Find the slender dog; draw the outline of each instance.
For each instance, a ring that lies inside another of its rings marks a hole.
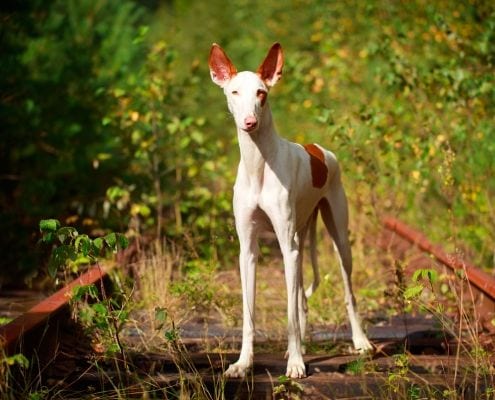
[[[240,243],[240,270],[243,298],[243,336],[240,358],[225,371],[227,377],[244,377],[253,363],[253,345],[255,310],[255,272],[258,253],[258,234],[264,230],[274,230],[279,243],[284,264],[288,304],[288,362],[286,376],[293,378],[302,378],[306,374],[301,341],[305,337],[307,300],[318,284],[315,243],[316,218],[319,212],[339,254],[344,284],[346,306],[351,325],[353,344],[358,351],[364,352],[373,348],[362,330],[356,310],[351,284],[352,259],[348,236],[348,212],[346,196],[341,182],[339,166],[333,153],[315,144],[303,146],[288,141],[278,136],[272,120],[272,115],[267,98],[269,89],[275,85],[282,75],[283,55],[280,44],[275,43],[256,72],[238,72],[224,51],[216,43],[212,46],[209,59],[211,79],[224,90],[228,105],[236,124],[241,156],[234,188],[233,205],[237,232]],[[305,236],[309,230],[310,236],[311,258],[314,272],[314,282],[305,292],[303,287],[302,266],[302,255]]]

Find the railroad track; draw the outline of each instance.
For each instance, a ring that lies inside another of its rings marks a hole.
[[[441,246],[432,244],[422,232],[414,229],[396,218],[389,217],[384,219],[384,230],[380,244],[381,248],[391,253],[398,260],[407,260],[407,268],[411,271],[421,268],[435,268],[440,271],[465,277],[460,281],[466,283],[465,291],[471,296],[480,324],[487,330],[494,330],[495,312],[495,277],[476,267],[458,255],[446,253]]]
[[[7,354],[13,354],[17,352],[31,352],[35,350],[50,348],[55,345],[58,337],[58,327],[61,321],[70,318],[69,307],[69,301],[71,297],[73,289],[77,286],[82,286],[96,284],[99,286],[103,285],[105,280],[108,276],[109,267],[104,267],[97,265],[91,267],[79,277],[68,284],[47,298],[43,299],[35,305],[9,323],[0,327],[0,338],[2,342],[4,350]]]
[[[256,354],[252,374],[247,380],[222,380],[222,370],[238,355],[231,353],[206,353],[192,351],[208,342],[213,348],[219,336],[231,337],[234,344],[240,340],[240,331],[212,330],[210,336],[195,337],[195,326],[185,327],[180,344],[183,353],[173,349],[162,353],[128,353],[127,363],[131,370],[123,381],[122,371],[103,361],[106,369],[104,374],[87,359],[92,347],[82,337],[79,329],[70,320],[69,298],[74,286],[93,284],[103,288],[109,270],[93,266],[83,275],[48,298],[41,301],[10,323],[0,327],[0,336],[3,340],[4,354],[10,355],[20,352],[35,358],[38,365],[49,365],[39,374],[44,387],[57,388],[56,393],[73,398],[91,393],[110,393],[117,387],[124,385],[123,393],[129,397],[141,397],[144,391],[149,390],[159,398],[165,398],[183,385],[194,391],[194,383],[200,381],[202,389],[212,394],[220,385],[226,398],[253,399],[286,398],[290,395],[313,399],[328,398],[342,399],[347,398],[462,398],[466,399],[491,398],[495,387],[493,367],[494,358],[488,356],[489,365],[476,365],[478,358],[459,352],[460,344],[456,338],[441,329],[434,319],[402,315],[380,324],[367,327],[369,336],[377,348],[375,356],[365,358],[350,354],[335,344],[350,342],[350,331],[344,327],[313,332],[310,341],[320,351],[315,355],[306,355],[305,360],[309,376],[296,382],[279,379],[285,373],[285,361],[280,354]],[[379,245],[382,250],[390,253],[393,259],[407,264],[409,268],[436,267],[455,273],[461,270],[474,294],[476,311],[482,317],[481,324],[489,325],[495,316],[495,279],[476,267],[434,245],[420,232],[393,218],[386,218]],[[278,345],[257,340],[257,345],[273,349]],[[332,355],[322,350],[333,346]]]

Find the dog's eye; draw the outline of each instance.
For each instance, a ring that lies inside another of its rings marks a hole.
[[[262,106],[263,106],[266,100],[267,96],[267,92],[261,89],[257,91],[257,96],[260,100]]]
[[[233,90],[231,93],[234,95],[238,95],[239,93],[237,90]]]

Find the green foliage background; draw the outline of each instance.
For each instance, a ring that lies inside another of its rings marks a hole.
[[[240,69],[255,69],[273,42],[282,42],[286,58],[284,77],[271,94],[271,105],[280,134],[294,141],[319,143],[333,150],[341,161],[354,216],[361,212],[377,223],[384,214],[395,214],[424,230],[430,237],[450,248],[468,252],[477,264],[493,269],[495,241],[494,181],[495,135],[495,6],[489,1],[322,1],[295,0],[289,3],[265,1],[166,1],[56,0],[48,3],[37,0],[1,3],[1,78],[0,209],[2,283],[35,274],[39,262],[32,251],[40,218],[54,217],[95,235],[113,228],[131,235],[163,235],[188,247],[192,257],[212,258],[227,266],[234,263],[235,244],[230,203],[231,191],[238,158],[235,129],[220,91],[209,79],[207,57],[212,41],[221,44]]]

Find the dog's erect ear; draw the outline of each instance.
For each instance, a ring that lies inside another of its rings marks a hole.
[[[234,65],[220,46],[214,43],[211,48],[209,59],[210,74],[213,81],[215,83],[221,87],[224,87],[227,82],[234,76],[236,75],[237,71]]]
[[[270,49],[265,59],[262,64],[258,67],[257,73],[269,88],[275,85],[281,77],[282,73],[283,63],[284,62],[283,57],[282,46],[278,43],[274,43]]]

